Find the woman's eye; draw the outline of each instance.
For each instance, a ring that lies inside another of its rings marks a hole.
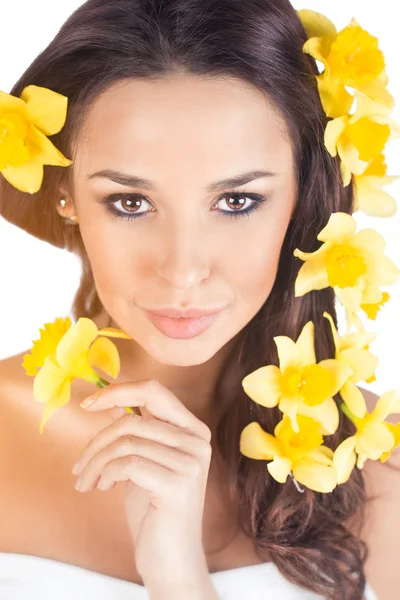
[[[113,194],[102,200],[108,210],[118,218],[129,220],[145,216],[151,212],[155,212],[152,210],[141,210],[143,207],[143,202],[147,203],[151,208],[150,202],[142,194]],[[224,202],[228,209],[217,211],[229,217],[249,216],[251,212],[260,208],[261,204],[267,200],[265,196],[243,192],[238,192],[232,191],[222,195],[214,206]]]

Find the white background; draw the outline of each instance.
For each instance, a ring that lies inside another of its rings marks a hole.
[[[79,283],[80,271],[78,260],[71,254],[40,241],[0,218],[0,359],[30,349],[32,339],[37,339],[39,327],[56,317],[69,315],[73,298]],[[10,2],[3,0],[1,8],[2,24],[0,42],[1,67],[0,72],[0,89],[8,93],[14,83],[37,55],[49,43],[65,20],[82,2],[78,0],[14,0]],[[378,37],[385,56],[389,80],[389,89],[396,99],[396,107],[392,117],[400,123],[400,84],[398,23],[395,0],[380,0],[379,4],[362,0],[336,1],[328,0],[292,1],[295,9],[308,8],[324,13],[340,29],[348,25],[353,17],[372,34]],[[367,330],[377,332],[377,338],[370,348],[380,358],[376,382],[361,385],[379,394],[400,386],[398,343],[400,336],[400,283],[385,288],[391,295],[391,301],[384,306],[375,321],[364,320]],[[360,228],[372,227],[384,236],[387,242],[385,253],[400,267],[400,208],[396,215],[388,219],[369,217],[361,213],[354,214]],[[388,143],[386,150],[389,175],[400,175],[400,139]],[[400,180],[385,188],[400,203]],[[338,303],[340,335],[345,333],[344,313]]]

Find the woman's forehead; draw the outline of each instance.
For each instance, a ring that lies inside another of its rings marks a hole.
[[[137,151],[139,146],[141,153],[193,153],[196,158],[218,152],[258,152],[275,154],[287,150],[289,142],[285,133],[285,125],[270,103],[259,91],[240,81],[220,79],[204,79],[190,76],[161,79],[156,81],[132,80],[121,82],[109,88],[100,95],[88,111],[79,144],[90,146],[94,152],[101,151],[107,145],[115,152]]]

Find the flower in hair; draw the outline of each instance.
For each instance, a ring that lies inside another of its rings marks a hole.
[[[367,315],[368,319],[372,320],[376,320],[377,315],[382,307],[387,303],[391,296],[385,291],[382,293],[382,297],[380,301],[375,303],[361,303],[360,307],[363,312]],[[356,312],[346,309],[346,314],[347,330],[350,331],[353,326],[360,331],[365,331],[362,321]],[[375,380],[374,376],[370,376],[372,377],[365,381],[370,382]]]
[[[314,323],[310,320],[303,328],[296,342],[286,336],[277,336],[273,338],[277,348],[279,360],[279,367],[271,365],[261,367],[245,377],[242,381],[242,385],[245,392],[251,399],[261,406],[272,407],[279,405],[279,409],[290,418],[292,427],[295,432],[299,433],[299,425],[296,418],[298,414],[309,416],[319,422],[323,435],[329,435],[335,432],[339,423],[339,413],[337,405],[332,397],[342,388],[346,380],[353,374],[353,370],[350,366],[335,359],[322,360],[317,365],[314,347]]]
[[[345,405],[340,407],[356,427],[356,433],[345,440],[337,447],[334,453],[333,460],[337,472],[338,484],[343,483],[347,481],[355,464],[362,470],[366,459],[377,460],[382,457],[384,462],[399,442],[399,427],[385,422],[388,415],[400,413],[400,389],[385,392],[377,401],[375,407],[371,413],[367,413],[362,419],[358,419]]]
[[[378,39],[362,28],[354,18],[348,26],[338,32],[335,25],[325,16],[315,11],[306,9],[296,11],[306,30],[308,39],[303,48],[303,52],[311,55],[325,67],[322,74],[316,76],[321,100],[325,113],[330,117],[339,117],[350,112],[354,98],[346,89],[346,86],[363,93],[367,97],[379,102],[392,109],[394,105],[394,99],[387,89],[388,80],[383,53],[378,47]]]
[[[371,162],[379,158],[387,142],[400,136],[400,125],[388,116],[390,111],[385,106],[364,97],[359,96],[355,114],[346,115],[330,120],[327,125],[325,132],[325,145],[332,158],[339,154],[341,161],[341,172],[345,188],[350,184],[352,175],[362,175],[366,170]]]
[[[317,251],[309,253],[295,249],[293,255],[305,261],[300,269],[295,282],[295,297],[302,296],[312,290],[320,290],[330,286],[334,289],[336,295],[340,301],[350,312],[355,313],[360,309],[361,304],[378,303],[382,300],[382,292],[378,286],[383,285],[391,285],[397,282],[400,276],[400,271],[391,259],[382,254],[386,246],[386,242],[382,236],[372,228],[362,230],[355,234],[357,224],[354,218],[346,213],[339,212],[331,214],[327,225],[317,234],[317,239],[324,242]]]
[[[322,314],[330,322],[335,348],[335,358],[350,366],[353,370],[353,374],[348,378],[340,389],[339,392],[344,402],[351,412],[359,418],[364,417],[366,412],[366,405],[364,396],[355,383],[363,381],[367,381],[373,376],[378,364],[378,357],[368,351],[369,345],[376,337],[376,334],[372,332],[357,332],[349,333],[340,338],[332,317],[327,311]]]
[[[42,184],[43,176],[43,165],[52,165],[66,167],[72,164],[53,144],[47,136],[57,134],[65,124],[68,99],[60,94],[49,89],[29,84],[22,92],[20,98],[0,91],[0,171],[8,182],[20,191],[32,194],[39,190]]]
[[[396,200],[388,193],[380,188],[395,181],[400,177],[386,175],[387,167],[384,156],[382,153],[372,161],[362,175],[355,176],[355,204],[354,211],[361,210],[367,215],[387,218],[395,215],[397,211]]]
[[[80,318],[72,327],[69,317],[65,319],[57,318],[54,322],[45,324],[39,340],[35,340],[31,352],[25,355],[22,365],[28,375],[35,376],[33,387],[34,398],[39,402],[46,404],[40,425],[40,433],[54,412],[69,402],[70,398],[70,385],[74,379],[79,378],[95,384],[99,387],[103,387],[109,384],[94,369],[99,368],[108,375],[113,378],[117,377],[120,369],[120,361],[118,352],[116,347],[108,337],[123,338],[131,337],[121,330],[112,328],[104,328],[99,330],[93,321],[87,318]],[[127,407],[126,411],[131,412],[131,408]]]
[[[329,493],[336,487],[337,483],[336,471],[333,462],[333,451],[323,444],[323,437],[319,423],[310,417],[302,415],[298,415],[298,432],[294,431],[289,417],[285,414],[282,419],[276,426],[272,435],[264,430],[258,422],[251,422],[242,430],[240,438],[240,452],[251,459],[268,460],[267,468],[272,477],[280,483],[285,483],[290,472],[298,482],[317,492]]]

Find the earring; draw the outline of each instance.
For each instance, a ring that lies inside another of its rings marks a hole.
[[[75,223],[78,222],[78,217],[75,215],[70,216],[72,217],[62,217],[66,220],[71,221]],[[60,199],[59,202],[59,204],[63,207],[65,207],[67,203],[68,202],[64,199]]]

